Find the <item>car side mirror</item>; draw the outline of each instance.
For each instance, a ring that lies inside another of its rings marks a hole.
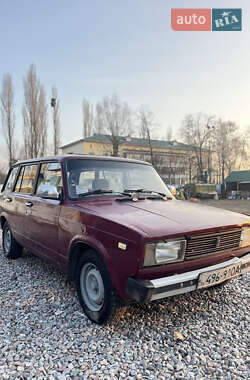
[[[38,189],[37,190],[36,195],[42,198],[46,198],[51,199],[61,200],[62,198],[61,192],[58,192],[58,190],[56,186],[48,185],[39,185]]]

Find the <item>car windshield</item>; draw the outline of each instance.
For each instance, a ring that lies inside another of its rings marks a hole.
[[[106,191],[109,190],[115,193],[122,193],[127,189],[132,189],[135,191],[141,188],[145,194],[145,190],[165,194],[169,197],[172,197],[172,195],[160,177],[152,166],[144,164],[123,161],[119,161],[90,159],[72,159],[68,161],[66,166],[67,174],[68,189],[70,198],[79,199],[82,194],[90,193],[89,196],[110,196],[111,192]],[[103,193],[95,191],[97,190],[104,190]],[[94,194],[90,192],[95,192]]]

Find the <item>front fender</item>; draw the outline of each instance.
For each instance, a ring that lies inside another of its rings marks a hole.
[[[101,256],[103,260],[106,264],[108,268],[112,265],[112,261],[111,256],[106,249],[103,244],[92,236],[80,235],[75,235],[71,240],[69,244],[68,251],[68,257],[69,259],[71,253],[78,244],[82,243],[88,246],[98,252]]]

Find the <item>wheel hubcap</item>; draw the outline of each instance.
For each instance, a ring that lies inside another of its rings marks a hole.
[[[104,301],[104,286],[100,271],[98,269],[94,264],[90,263],[86,263],[83,267],[81,271],[80,278],[80,286],[83,299],[87,307],[92,311],[98,311],[102,308]]]
[[[6,229],[4,235],[4,248],[7,253],[9,253],[11,246],[11,234],[10,229]]]

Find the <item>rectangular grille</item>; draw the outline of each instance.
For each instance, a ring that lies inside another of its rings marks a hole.
[[[220,252],[227,250],[239,248],[240,242],[241,228],[236,229],[214,233],[201,235],[191,236],[187,241],[187,246],[185,258],[190,259],[202,256]]]

